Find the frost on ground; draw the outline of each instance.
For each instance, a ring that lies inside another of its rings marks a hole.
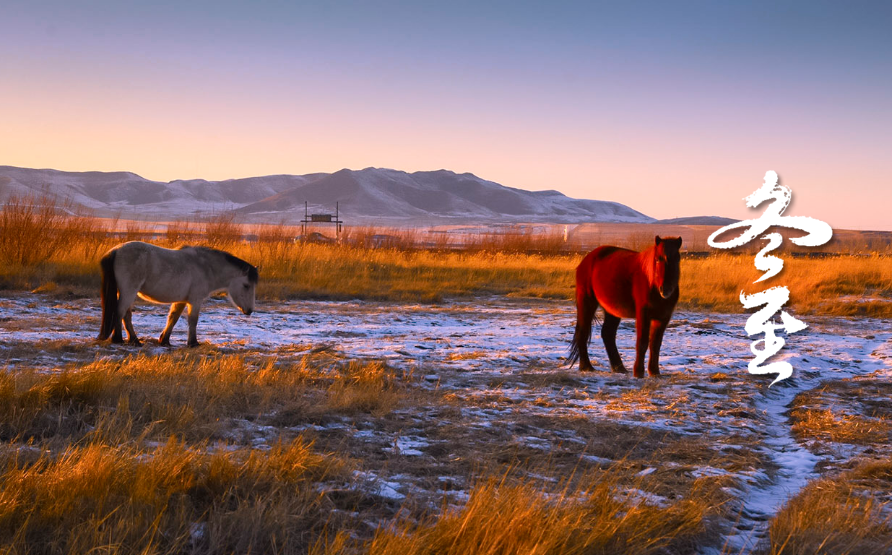
[[[252,317],[245,317],[219,298],[205,304],[197,331],[206,351],[272,357],[284,363],[313,353],[329,355],[332,364],[359,359],[381,360],[413,377],[411,387],[419,393],[416,403],[403,403],[387,413],[303,417],[284,414],[261,415],[253,421],[234,419],[227,439],[261,449],[288,435],[309,434],[320,446],[358,460],[353,483],[321,486],[335,492],[358,488],[381,503],[383,520],[408,504],[433,512],[465,503],[475,478],[510,466],[543,483],[558,482],[588,468],[623,468],[635,480],[624,496],[659,506],[684,495],[697,480],[718,480],[727,496],[722,538],[703,552],[750,552],[766,535],[770,517],[810,481],[870,451],[838,437],[820,437],[793,429],[793,404],[844,413],[852,396],[825,387],[829,383],[872,381],[888,384],[892,371],[892,324],[878,320],[805,317],[810,329],[789,338],[781,353],[796,368],[791,379],[769,388],[771,378],[748,375],[751,339],[743,332],[746,316],[677,312],[666,334],[661,355],[662,378],[640,380],[603,371],[581,374],[564,362],[576,315],[568,302],[495,299],[434,305],[411,305],[364,302],[289,302],[261,305]],[[61,301],[39,295],[13,295],[0,300],[0,355],[7,368],[27,367],[50,371],[103,358],[171,352],[154,342],[166,322],[166,306],[140,305],[132,322],[146,344],[140,349],[96,343],[100,312],[95,300]],[[633,360],[634,322],[624,321],[617,338],[628,367]],[[596,329],[590,350],[597,370],[606,370],[606,357]],[[176,349],[186,344],[186,323],[181,320],[171,340]],[[880,404],[882,396],[867,397],[858,402]],[[383,523],[363,516],[370,529]]]

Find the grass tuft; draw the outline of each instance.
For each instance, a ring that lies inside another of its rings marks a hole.
[[[880,555],[892,552],[892,519],[889,502],[878,500],[876,493],[882,491],[889,492],[892,488],[892,461],[886,460],[865,462],[857,467],[834,478],[820,479],[812,482],[785,506],[771,522],[769,555]]]
[[[174,438],[149,452],[97,443],[70,447],[58,456],[45,455],[31,465],[8,462],[0,477],[0,539],[6,552],[25,553],[78,552],[134,553],[231,552],[269,552],[298,553],[308,547],[307,533],[320,534],[325,520],[325,501],[312,486],[317,480],[340,473],[343,467],[337,459],[315,453],[309,443],[299,438],[290,443],[277,445],[268,451],[241,449],[209,453],[190,448]]]
[[[460,509],[448,509],[434,522],[416,524],[408,523],[379,530],[367,547],[369,553],[375,555],[467,554],[472,553],[483,555],[584,553],[593,555],[631,552],[643,554],[686,553],[705,540],[709,533],[708,517],[716,508],[707,502],[693,498],[657,504],[648,501],[645,492],[623,488],[616,474],[604,473],[581,486],[554,491],[543,490],[541,485],[528,482],[510,483],[505,480],[488,480],[474,488],[466,505]]]

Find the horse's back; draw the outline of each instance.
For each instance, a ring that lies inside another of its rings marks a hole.
[[[635,316],[635,305],[634,286],[641,273],[640,253],[616,246],[601,246],[587,254],[577,268],[577,286],[578,294],[594,296],[603,309],[616,316],[628,318]]]
[[[627,272],[638,266],[637,262],[640,253],[624,248],[613,246],[601,246],[588,253],[583,259],[577,268],[577,278],[591,279],[597,273],[606,272],[613,273],[618,271],[622,273]]]
[[[194,252],[187,249],[170,249],[138,241],[131,241],[115,247],[115,272],[120,286],[134,288],[140,292],[140,296],[148,300],[165,303],[183,301],[188,294],[193,278],[193,274],[199,266],[196,262]]]

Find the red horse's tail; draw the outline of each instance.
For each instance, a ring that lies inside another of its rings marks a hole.
[[[571,365],[578,361],[581,353],[587,353],[587,348],[592,332],[592,324],[598,304],[592,289],[592,265],[589,254],[578,266],[576,272],[576,292],[577,320],[567,362]],[[587,356],[583,358],[587,360]]]
[[[101,296],[102,315],[101,324],[101,329],[98,338],[100,340],[105,340],[111,335],[114,330],[118,311],[118,291],[116,279],[114,272],[114,263],[116,251],[114,250],[107,254],[101,259],[100,263],[102,275]]]
[[[598,305],[594,298],[590,296],[577,297],[577,310],[578,314],[583,315],[582,319],[578,318],[576,324],[573,338],[570,347],[567,363],[571,365],[579,360],[580,350],[586,350],[592,334],[592,325],[594,314]]]

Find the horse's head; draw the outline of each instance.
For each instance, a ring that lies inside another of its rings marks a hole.
[[[656,287],[663,298],[668,298],[675,294],[678,288],[680,272],[679,270],[680,260],[679,250],[683,240],[679,237],[662,238],[656,235],[653,253],[653,278],[652,285]]]
[[[257,267],[252,266],[240,273],[230,281],[228,288],[229,295],[234,304],[246,315],[250,315],[254,311],[256,286],[259,276]]]

